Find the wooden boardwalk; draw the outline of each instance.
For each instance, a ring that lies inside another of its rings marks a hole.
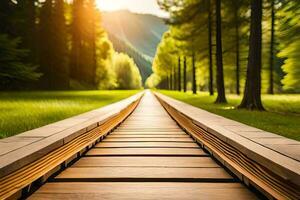
[[[151,93],[146,93],[136,110],[113,132],[89,151],[82,158],[53,178],[30,196],[29,199],[124,199],[132,200],[155,199],[225,199],[257,199],[257,196],[230,174],[195,143],[190,136],[185,133],[167,113]]]

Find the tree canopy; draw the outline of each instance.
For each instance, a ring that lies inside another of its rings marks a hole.
[[[12,89],[16,84],[17,81],[18,83],[38,80],[42,74],[36,72],[37,67],[30,64],[22,63],[22,59],[28,55],[28,51],[23,49],[19,49],[18,46],[20,42],[20,39],[11,39],[6,35],[0,34],[0,71],[0,89]]]
[[[120,89],[141,89],[142,85],[140,72],[139,72],[138,68],[134,62],[132,58],[131,58],[127,55],[123,53],[115,53],[113,57],[113,66],[116,74],[117,82],[117,88]]]
[[[95,0],[76,0],[72,1],[58,0],[46,0],[42,1],[36,0],[4,0],[0,2],[0,19],[1,23],[0,30],[0,77],[1,89],[45,89],[49,90],[82,89],[115,89],[121,80],[116,80],[119,78],[116,74],[114,63],[114,54],[118,55],[115,51],[102,26],[101,21],[101,13],[96,7]],[[134,80],[138,80],[140,75],[136,70],[130,67],[134,76]],[[137,82],[136,85],[127,87],[141,87]],[[135,52],[131,54],[138,57],[138,54]],[[135,66],[130,59],[130,66]]]
[[[153,70],[155,75],[151,76],[150,82],[160,88],[174,89],[171,85],[183,84],[194,90],[193,82],[195,78],[197,90],[208,91],[212,95],[217,88],[218,94],[223,93],[222,87],[224,78],[224,91],[228,93],[249,94],[253,91],[257,92],[255,99],[259,101],[261,92],[266,93],[299,92],[300,83],[299,64],[299,40],[300,36],[299,23],[300,2],[284,0],[267,0],[263,1],[251,0],[244,1],[238,0],[177,0],[173,1],[159,0],[158,2],[161,8],[168,12],[170,17],[166,21],[170,26],[157,49],[157,54],[153,63]],[[177,56],[186,57],[186,68],[179,68],[186,73],[181,73],[171,70],[177,67]],[[247,83],[252,83],[257,80],[257,84],[246,89]],[[259,103],[253,109],[262,109]],[[251,69],[255,69],[255,73],[249,76]],[[261,18],[255,18],[257,13],[261,13]],[[261,33],[255,34],[261,25]],[[262,45],[250,46],[257,42]],[[164,45],[172,40],[172,44]],[[193,59],[195,63],[195,71],[193,65]],[[185,76],[182,78],[175,78],[178,76]],[[251,31],[252,26],[257,27]],[[252,62],[251,58],[258,62]],[[170,84],[164,84],[167,80]],[[250,99],[251,95],[245,98]],[[246,107],[252,108],[248,104]]]

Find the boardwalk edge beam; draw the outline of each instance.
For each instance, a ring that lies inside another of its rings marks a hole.
[[[144,93],[141,92],[121,101],[99,109],[95,110],[58,122],[30,131],[18,135],[7,139],[7,143],[13,146],[21,139],[28,137],[32,137],[38,133],[43,134],[52,129],[57,131],[51,135],[43,137],[35,143],[28,144],[13,150],[3,155],[0,155],[0,199],[18,199],[25,196],[32,191],[35,186],[39,186],[45,182],[50,177],[59,171],[62,170],[75,160],[82,156],[83,154],[99,142],[130,115],[134,110],[138,104]],[[71,121],[76,123],[69,123]]]
[[[238,141],[239,137],[231,138],[219,131],[216,122],[213,126],[211,122],[206,126],[205,122],[195,119],[193,116],[197,115],[197,108],[194,107],[192,116],[190,111],[192,106],[178,101],[156,92],[155,95],[163,107],[180,126],[198,142],[214,157],[224,165],[229,170],[233,173],[243,182],[250,187],[254,187],[271,199],[300,199],[300,163],[291,158],[285,158],[288,162],[285,164],[290,166],[286,168],[282,163],[278,163],[273,159],[264,155],[260,155],[253,151],[245,145],[243,147]],[[273,154],[280,154],[274,151]],[[294,165],[294,168],[289,167]]]

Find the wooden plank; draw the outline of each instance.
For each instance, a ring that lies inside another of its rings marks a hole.
[[[142,157],[144,156],[136,157],[123,156],[121,157],[86,157],[82,158],[71,167],[94,167],[117,166],[122,166],[122,167],[126,166],[149,167],[220,167],[215,161],[208,157]]]
[[[284,144],[286,145],[278,144],[268,144],[270,145],[266,145],[266,146],[287,156],[291,158],[300,162],[300,145],[292,145]],[[299,166],[300,168],[300,165]]]
[[[173,129],[165,128],[167,129],[161,128],[154,128],[148,127],[144,127],[142,128],[118,128],[117,131],[120,132],[143,132],[141,133],[148,132],[172,132],[170,131],[174,132],[178,132],[177,131],[181,132],[183,130],[181,129]]]
[[[42,139],[43,138],[33,137],[9,137],[11,138],[6,138],[2,140],[0,140],[0,156],[16,150],[23,147],[27,145],[29,145]]]
[[[153,125],[151,126],[159,126],[163,125],[170,126],[177,126],[176,122],[172,121],[172,119],[165,119],[165,120],[160,118],[157,120],[156,121],[150,120],[147,118],[146,120],[142,121],[134,120],[136,121],[131,120],[131,121],[126,120],[125,122],[120,125],[123,126],[131,126],[135,125],[137,126],[149,124],[149,123]]]
[[[262,131],[241,131],[237,132],[237,134],[250,139],[255,138],[280,138],[281,136],[273,134],[273,133]]]
[[[252,141],[254,141],[260,144],[265,145],[296,145],[300,146],[300,143],[298,141],[286,138],[278,137],[273,138],[275,137],[271,138],[253,138]]]
[[[135,118],[134,120],[135,113],[129,117],[122,125],[139,124],[144,123],[149,124],[149,122],[156,122],[152,125],[162,125],[158,122],[165,122],[167,126],[168,125],[176,125],[176,122],[174,121],[169,117],[165,117],[164,113],[163,115],[162,113],[159,117],[153,118],[147,117],[145,114],[143,117]]]
[[[105,142],[193,142],[193,140],[192,139],[188,137],[180,138],[170,138],[172,137],[166,138],[153,138],[155,137],[147,138],[141,138],[137,137],[133,138],[118,138],[120,137],[111,138],[107,137],[105,140]]]
[[[86,155],[93,156],[98,156],[111,155],[109,156],[115,155],[113,156],[120,155],[155,155],[160,156],[164,155],[169,156],[179,155],[194,156],[200,156],[207,155],[202,149],[190,148],[179,148],[181,149],[173,148],[102,148],[104,149],[99,148],[95,148],[88,151]]]
[[[215,179],[220,180],[232,180],[233,178],[222,168],[181,168],[147,167],[79,167],[69,167],[55,178],[56,180],[63,179],[99,179],[112,179],[110,181],[115,181],[113,179],[128,179],[128,181],[134,181],[131,179],[143,179],[141,180],[150,179],[171,179],[168,181],[172,182],[172,179],[189,179],[194,180],[199,179],[199,181],[203,180],[208,181],[207,179],[214,181]]]
[[[22,147],[17,150],[8,153],[0,156],[0,177],[2,177],[38,159],[50,152],[62,146],[63,146],[63,139],[58,139],[55,135],[38,141]]]
[[[168,200],[172,199],[185,200],[200,200],[204,199],[223,200],[241,199],[244,200],[252,200],[259,199],[240,183],[48,183],[29,198],[30,200],[45,199],[55,199],[59,200],[74,199],[83,199],[96,200],[101,199],[112,200],[116,199],[123,200],[146,200],[153,199]]]
[[[106,137],[107,139],[110,138],[189,138],[191,137],[185,134],[172,135],[164,134],[154,134],[156,135],[150,134],[121,134],[117,135],[115,134],[111,134]]]
[[[177,135],[175,136],[180,135],[187,135],[186,133],[182,131],[176,132],[161,132],[155,131],[157,132],[150,131],[146,131],[142,132],[138,131],[127,131],[121,132],[115,131],[110,135]]]
[[[131,123],[123,124],[123,123],[117,128],[136,128],[134,127],[138,128],[141,128],[147,126],[154,128],[163,128],[178,129],[178,126],[175,122],[175,124],[166,121],[164,122],[143,122],[135,123]]]
[[[186,148],[199,148],[199,146],[195,143],[191,142],[187,143],[189,142],[101,142],[96,145],[97,148],[110,147],[135,147],[139,148],[152,147],[169,147]]]
[[[164,126],[162,125],[170,126],[174,126],[172,127],[176,128],[178,127],[174,127],[178,124],[170,118],[165,118],[160,115],[155,116],[156,121],[150,118],[145,115],[142,115],[135,119],[134,120],[135,113],[133,113],[128,119],[121,124],[121,126],[125,126],[130,125],[130,126],[134,125],[138,126],[142,125],[159,126]],[[138,118],[142,119],[144,120],[138,120]]]
[[[242,131],[247,132],[253,132],[262,131],[262,130],[249,126],[247,126],[243,124],[238,124],[240,125],[224,125],[223,127],[231,131],[236,132]]]
[[[137,131],[145,132],[146,129],[146,131],[150,130],[150,131],[152,130],[160,132],[163,131],[182,131],[182,129],[178,129],[178,126],[166,127],[168,126],[151,126],[143,125],[135,126],[137,125],[131,126],[127,125],[129,126],[123,127],[125,126],[121,126],[116,129],[116,131],[126,131],[130,130]]]

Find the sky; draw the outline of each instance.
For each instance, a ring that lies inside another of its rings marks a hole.
[[[122,10],[126,9],[136,13],[144,13],[156,15],[162,17],[168,16],[167,15],[164,11],[160,10],[160,9],[157,3],[157,0],[96,0],[97,6],[100,10],[105,11],[109,11]]]

